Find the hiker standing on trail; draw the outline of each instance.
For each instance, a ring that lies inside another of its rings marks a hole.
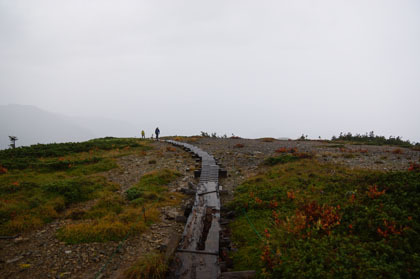
[[[145,133],[143,129],[141,132],[142,139],[146,138],[145,137]]]
[[[157,140],[159,140],[159,137],[160,131],[158,127],[155,129],[156,139]]]

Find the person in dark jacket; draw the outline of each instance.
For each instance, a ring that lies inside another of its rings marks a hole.
[[[160,131],[158,127],[155,129],[156,139],[157,140],[159,140],[159,137]]]

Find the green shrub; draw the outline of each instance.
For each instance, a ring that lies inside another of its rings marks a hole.
[[[134,200],[141,197],[144,191],[136,187],[133,187],[129,189],[124,193],[126,194],[126,198],[130,201]]]
[[[272,166],[278,164],[283,164],[299,160],[299,157],[295,156],[291,154],[282,154],[282,155],[274,157],[270,157],[266,159],[265,158],[264,164],[270,166]]]
[[[64,197],[66,204],[69,204],[89,200],[90,196],[100,185],[96,184],[93,182],[88,180],[74,179],[66,180],[57,181],[47,184],[42,187],[44,191],[50,193],[54,195],[60,195]]]

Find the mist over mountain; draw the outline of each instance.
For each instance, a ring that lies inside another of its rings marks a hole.
[[[132,137],[139,134],[138,129],[133,125],[126,122],[113,119],[99,118],[72,117],[46,111],[34,106],[22,105],[14,105],[4,105],[0,106],[0,149],[8,148],[10,142],[8,136],[17,136],[18,140],[15,146],[23,146],[41,143],[80,141],[88,140],[93,138],[109,136],[124,137]]]

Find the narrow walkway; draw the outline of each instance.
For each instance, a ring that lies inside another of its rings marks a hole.
[[[201,160],[201,168],[200,179],[197,188],[194,205],[191,213],[188,218],[181,240],[175,255],[175,261],[177,268],[174,277],[179,278],[187,279],[193,278],[212,279],[219,278],[220,274],[220,269],[218,261],[219,255],[220,210],[219,187],[218,181],[220,169],[213,156],[194,146],[186,143],[169,140],[167,142],[185,149]]]

